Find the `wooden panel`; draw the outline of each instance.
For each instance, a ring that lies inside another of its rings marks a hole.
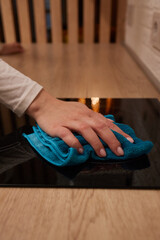
[[[83,11],[84,19],[83,23],[84,21],[84,43],[93,43],[94,41],[94,24],[95,8],[95,0],[84,0],[83,5],[84,7]]]
[[[116,41],[119,42],[124,42],[124,38],[125,26],[126,12],[127,0],[122,0],[118,1],[118,7],[117,22],[117,37]]]
[[[0,187],[0,226],[1,240],[9,240],[18,239],[27,240],[34,239],[45,240],[43,239],[52,240],[54,239],[59,240],[69,239],[88,240],[159,240],[160,236],[159,224],[160,220],[160,191],[156,190],[101,189],[82,189],[28,188],[4,188]]]
[[[111,19],[111,0],[101,0],[100,5],[100,30],[99,41],[102,43],[108,43],[110,39],[110,35]]]
[[[67,8],[68,24],[68,42],[71,43],[77,43],[78,41],[78,0],[68,0],[67,3]]]
[[[11,0],[1,0],[1,5],[2,19],[4,31],[5,42],[8,43],[15,42],[16,40],[15,29],[14,25],[14,21],[12,7]]]
[[[22,43],[30,43],[31,41],[31,31],[30,27],[29,12],[28,0],[16,0],[17,4],[17,9],[19,24],[20,35],[20,39]]]
[[[39,43],[43,43],[47,42],[47,36],[46,23],[45,8],[45,4],[44,0],[33,0],[34,12],[35,27],[36,37],[36,41]]]
[[[50,5],[51,17],[51,21],[52,31],[51,29],[52,35],[52,42],[57,43],[61,43],[62,41],[62,16],[61,5],[61,1],[59,0],[50,0]]]

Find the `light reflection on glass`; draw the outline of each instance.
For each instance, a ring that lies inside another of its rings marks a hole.
[[[100,101],[98,97],[92,97],[91,100],[91,106],[93,110],[93,111],[98,112],[99,112],[100,108]]]
[[[106,98],[106,114],[110,113],[110,111],[112,104],[112,98],[108,98],[107,100]]]
[[[85,104],[86,104],[86,99],[84,98],[80,98],[79,97],[78,102]]]

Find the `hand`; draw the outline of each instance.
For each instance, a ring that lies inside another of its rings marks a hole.
[[[94,112],[85,105],[81,103],[75,102],[67,102],[59,100],[54,98],[50,95],[44,90],[42,90],[31,104],[27,110],[26,113],[35,119],[41,128],[49,135],[53,137],[59,137],[67,144],[71,147],[76,148],[79,153],[83,153],[83,148],[78,140],[71,131],[74,131],[82,135],[86,140],[93,148],[99,157],[106,157],[106,152],[103,145],[99,139],[99,137],[105,142],[116,155],[120,156],[124,154],[123,150],[120,143],[115,136],[111,130],[111,129],[116,131],[121,134],[133,143],[133,139],[114,124],[112,120],[106,119],[102,114]]]
[[[20,53],[24,51],[24,49],[21,45],[20,43],[11,43],[7,44],[4,44],[1,50],[0,51],[0,55],[7,55],[11,54]]]

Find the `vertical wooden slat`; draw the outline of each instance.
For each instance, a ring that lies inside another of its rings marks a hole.
[[[101,43],[109,43],[110,37],[111,18],[111,0],[101,0],[100,3],[100,24],[99,41]]]
[[[61,1],[59,0],[50,0],[50,5],[51,21],[51,26],[52,30],[51,28],[52,36],[52,42],[57,43],[62,43],[62,18]]]
[[[16,41],[16,37],[14,24],[14,20],[12,8],[11,0],[2,0],[0,1],[1,5],[2,19],[4,31],[5,42],[8,43],[14,42]]]
[[[83,20],[84,24],[84,43],[93,43],[94,41],[94,22],[95,18],[94,20],[95,14],[95,0],[84,0],[83,5],[83,10],[84,22]]]
[[[77,43],[78,41],[78,0],[68,0],[67,3],[67,8],[68,24],[68,42],[71,43]]]
[[[117,21],[117,35],[116,42],[124,42],[125,25],[126,13],[127,0],[119,0],[118,2],[118,6]]]
[[[33,0],[34,14],[35,24],[36,40],[39,43],[46,43],[47,41],[47,36],[46,23],[45,6],[45,1],[43,0]]]
[[[31,31],[30,26],[29,11],[28,0],[16,0],[17,4],[17,9],[19,24],[20,35],[20,39],[22,43],[30,43],[31,41]]]

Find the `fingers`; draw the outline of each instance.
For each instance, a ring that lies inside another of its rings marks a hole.
[[[106,156],[106,152],[104,147],[99,138],[93,129],[87,123],[83,122],[74,121],[68,125],[66,125],[66,127],[72,130],[77,132],[83,136],[88,143],[92,146],[96,153],[99,157],[104,157]]]
[[[67,126],[67,122],[64,128],[68,130],[69,131],[68,133],[70,136],[67,137],[67,133],[65,130],[65,136],[60,137],[69,145],[69,146],[77,148],[77,149],[83,147],[79,145],[78,144],[77,139],[76,143],[74,138],[74,144],[69,141],[73,141],[73,136],[75,139],[75,137],[72,133],[72,137],[71,133],[68,129],[75,131],[82,135],[88,143],[92,146],[96,153],[99,157],[104,157],[106,156],[106,152],[104,147],[99,138],[99,137],[108,145],[112,152],[118,156],[120,156],[124,155],[124,152],[122,148],[120,143],[111,130],[112,129],[118,132],[126,137],[130,137],[129,136],[116,126],[113,122],[108,120],[107,125],[106,122],[98,121],[93,120],[93,118],[85,118],[86,122],[74,121],[70,122]]]
[[[35,118],[39,125],[42,126],[42,130],[44,126],[44,129],[48,134],[54,137],[60,137],[67,145],[71,147],[76,148],[79,153],[83,153],[83,147],[77,138],[73,135],[72,130],[82,135],[87,142],[92,146],[96,153],[100,157],[105,157],[106,153],[105,149],[102,143],[99,138],[99,137],[108,145],[112,152],[119,156],[124,155],[124,152],[121,146],[121,144],[115,136],[112,130],[114,130],[119,133],[126,137],[130,137],[114,124],[112,120],[107,119],[101,114],[93,112],[93,111],[83,107],[80,104],[79,110],[77,110],[77,104],[70,103],[70,107],[65,103],[63,104],[58,102],[58,108],[55,108],[54,114],[48,116],[48,109],[53,109],[52,105],[48,104],[49,108],[43,108],[44,111],[39,113],[46,113],[47,118],[52,126],[55,128],[49,127],[48,129],[45,125],[46,121],[44,123],[43,117],[41,120],[41,114],[37,114]],[[64,116],[60,113],[63,112]]]
[[[104,117],[105,116],[100,113],[94,112],[91,110],[90,115],[90,117],[95,119],[96,120],[97,118],[98,121],[103,120],[101,121],[106,122],[106,119],[108,121],[115,122],[113,120],[108,118]]]
[[[117,126],[113,123],[110,124],[110,129],[111,129],[119,133],[125,137],[132,143],[134,142],[133,138],[124,132]]]
[[[124,132],[111,121],[110,121],[104,117],[105,121],[101,121],[102,118],[96,118],[96,120],[93,118],[88,118],[87,121],[88,125],[91,126],[91,127],[97,134],[109,147],[112,151],[114,153],[119,156],[124,155],[124,152],[122,148],[120,143],[111,130],[111,129],[114,130],[119,133],[125,137],[131,142],[133,143],[134,141],[129,135]]]
[[[122,131],[119,127],[115,125],[113,120],[107,118],[107,119],[101,114],[100,113],[96,113],[94,112],[93,114],[97,115],[95,116],[92,115],[92,119],[94,119],[93,121],[95,122],[94,125],[98,124],[99,121],[102,121],[102,123],[106,123],[107,126],[111,129],[119,133],[125,137],[132,143],[134,142],[133,138],[129,135]],[[97,122],[95,121],[96,119],[97,121]]]
[[[123,135],[125,137],[130,137],[129,135],[125,133],[112,122],[112,121],[108,120],[106,124],[106,122],[96,120],[92,118],[89,117],[84,120],[87,122],[78,121],[80,120],[75,121],[71,121],[62,126],[55,128],[53,134],[52,132],[52,136],[57,136],[61,138],[67,145],[71,147],[76,148],[79,153],[83,153],[83,147],[78,140],[72,133],[71,130],[75,131],[82,135],[87,142],[92,146],[96,153],[99,157],[104,157],[106,156],[106,152],[104,147],[99,138],[99,137],[108,145],[112,152],[118,156],[120,156],[124,155],[124,152],[121,146],[121,144],[115,136],[111,129],[116,131]]]
[[[78,152],[82,154],[83,152],[83,147],[78,140],[71,132],[70,130],[64,127],[58,127],[60,128],[55,128],[57,129],[53,130],[52,136],[60,137],[67,145],[73,148],[76,148]]]
[[[104,147],[100,140],[99,139],[97,135],[89,125],[85,123],[82,123],[78,126],[80,127],[76,126],[74,127],[78,129],[77,130],[86,140],[93,148],[98,156],[100,157],[104,157],[106,156],[106,152]]]
[[[134,142],[133,138],[129,135],[124,132],[116,125],[112,122],[107,122],[107,126],[111,129],[119,133],[125,137],[128,139],[126,140],[129,140],[132,144]]]
[[[119,141],[117,139],[111,130],[106,126],[107,127],[95,129],[100,138],[108,145],[112,152],[119,156],[124,155],[124,152]]]
[[[117,139],[113,133],[110,129],[105,122],[100,121],[98,122],[99,121],[94,122],[94,125],[93,122],[93,120],[89,120],[92,121],[92,122],[89,123],[93,126],[92,127],[100,138],[108,145],[112,152],[119,156],[124,155],[124,152],[119,141]],[[110,122],[109,120],[109,124],[112,124],[111,120]]]

